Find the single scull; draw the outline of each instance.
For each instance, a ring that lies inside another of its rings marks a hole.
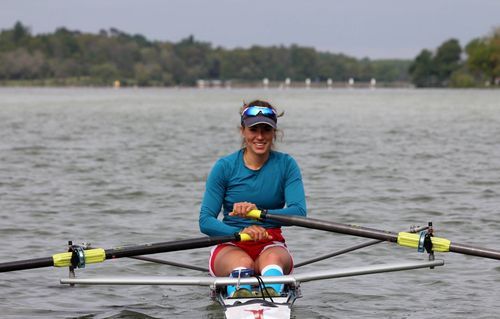
[[[383,264],[332,270],[308,272],[282,276],[270,277],[260,277],[260,281],[256,277],[246,278],[212,277],[208,276],[164,277],[114,277],[92,278],[67,278],[59,280],[62,284],[95,285],[172,285],[205,286],[210,288],[212,298],[222,306],[227,319],[246,318],[267,318],[271,319],[278,318],[291,318],[291,307],[297,298],[301,297],[300,284],[305,282],[364,275],[409,270],[423,268],[432,268],[444,265],[444,260],[434,260],[432,261],[412,262],[392,264]],[[225,287],[229,285],[252,285],[256,287],[263,284],[284,283],[286,287],[281,297],[270,297],[262,293],[253,297],[239,298],[228,298]]]
[[[70,267],[70,278],[60,279],[61,284],[78,285],[176,285],[205,286],[210,288],[212,298],[218,302],[224,310],[226,318],[290,318],[292,304],[301,296],[300,285],[305,282],[371,274],[409,270],[423,268],[433,268],[444,265],[444,260],[435,260],[434,252],[452,252],[500,260],[500,251],[496,250],[455,243],[443,238],[434,237],[432,225],[405,232],[396,233],[353,225],[342,224],[314,219],[267,214],[261,211],[255,210],[249,213],[249,217],[257,219],[268,219],[291,225],[369,238],[374,240],[296,264],[296,268],[314,262],[366,247],[384,241],[395,242],[402,246],[415,248],[419,251],[428,253],[428,260],[393,264],[381,264],[353,268],[308,272],[296,272],[292,275],[265,277],[236,278],[203,276],[153,277],[134,277],[76,278],[74,270],[78,268],[84,268],[86,264],[96,263],[111,259],[127,257],[192,269],[206,271],[203,267],[159,260],[141,255],[207,247],[230,241],[251,240],[246,234],[237,234],[229,236],[206,237],[159,243],[147,244],[106,249],[85,247],[69,244],[69,252],[57,254],[47,257],[0,263],[0,272],[5,272],[46,267]],[[241,285],[254,286],[254,291],[251,296],[243,298],[229,298],[226,293],[227,285]],[[272,297],[265,294],[265,284],[281,283],[286,286],[281,296]]]

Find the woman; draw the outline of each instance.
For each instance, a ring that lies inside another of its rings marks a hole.
[[[240,130],[243,140],[243,147],[238,151],[220,159],[216,162],[208,177],[199,219],[200,230],[209,236],[228,235],[236,233],[247,233],[254,240],[250,242],[237,242],[221,244],[212,249],[209,264],[210,274],[217,276],[237,276],[243,271],[251,270],[263,276],[275,276],[291,273],[293,266],[293,261],[281,232],[281,224],[269,221],[261,222],[246,218],[246,214],[253,209],[267,210],[272,214],[280,214],[306,216],[306,205],[303,185],[299,167],[291,156],[273,150],[276,135],[278,114],[275,108],[268,102],[257,100],[243,106],[241,113]],[[280,294],[283,288],[282,284],[273,284],[268,291],[276,295]],[[246,286],[238,291],[238,297],[246,296],[250,287]],[[228,296],[232,296],[236,287],[228,286]],[[222,207],[223,209],[223,220],[217,220]]]

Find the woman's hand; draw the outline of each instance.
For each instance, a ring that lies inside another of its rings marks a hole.
[[[251,237],[254,241],[267,240],[272,240],[272,237],[269,235],[264,227],[256,225],[252,225],[245,228],[240,232],[243,233],[250,235]]]
[[[240,203],[235,203],[233,206],[233,211],[228,215],[230,216],[234,216],[241,217],[245,218],[249,211],[257,209],[256,205],[252,203],[248,202],[238,202]]]

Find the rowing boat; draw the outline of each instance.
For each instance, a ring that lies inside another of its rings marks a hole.
[[[409,232],[392,232],[307,218],[267,214],[256,210],[250,212],[248,216],[257,219],[268,219],[291,225],[369,238],[373,240],[297,264],[295,268],[376,244],[384,241],[397,243],[402,246],[415,248],[420,252],[428,252],[426,260],[387,264],[370,265],[343,269],[329,269],[321,271],[305,272],[295,271],[292,275],[240,278],[201,276],[187,276],[154,277],[148,276],[126,277],[96,277],[92,278],[76,277],[75,269],[84,268],[88,264],[102,262],[106,260],[127,257],[203,271],[208,271],[201,267],[173,262],[164,261],[142,256],[150,254],[206,247],[230,241],[251,240],[246,234],[237,234],[229,236],[207,237],[105,249],[74,245],[70,242],[68,252],[56,254],[48,257],[0,263],[0,272],[5,272],[46,267],[69,267],[70,278],[59,279],[61,284],[70,285],[165,285],[202,286],[209,288],[211,297],[220,304],[227,318],[290,318],[292,306],[297,299],[301,297],[301,284],[313,281],[322,281],[338,278],[426,268],[431,269],[444,265],[444,260],[435,259],[434,252],[450,252],[500,260],[500,251],[451,242],[444,238],[435,237],[432,224],[417,228],[411,228]],[[233,298],[227,296],[226,289],[228,285],[250,285],[255,288],[252,296]],[[285,288],[280,296],[269,296],[264,293],[266,284],[283,283]]]

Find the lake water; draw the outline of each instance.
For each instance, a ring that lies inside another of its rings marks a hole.
[[[307,196],[309,217],[396,231],[433,221],[437,235],[461,243],[500,249],[500,90],[464,90],[356,89],[312,90],[80,89],[1,88],[0,93],[0,262],[47,256],[64,251],[68,240],[91,243],[96,247],[109,248],[126,244],[167,241],[200,236],[197,219],[206,176],[215,159],[239,148],[238,111],[241,103],[256,98],[268,99],[286,113],[278,122],[284,134],[276,149],[292,154],[301,167]],[[296,301],[292,314],[296,318],[494,318],[500,314],[500,261],[453,254],[437,254],[447,262],[443,267],[302,284],[303,298]],[[203,287],[166,287],[82,286],[73,288],[59,285],[59,278],[68,276],[67,269],[45,268],[0,274],[0,309],[2,318],[223,318],[222,312]],[[365,241],[364,239],[289,226],[284,233],[297,262]],[[301,268],[295,272],[425,259],[427,255],[386,243]],[[127,259],[120,259],[89,266],[76,272],[81,277],[116,275],[198,275],[198,272]],[[209,248],[161,254],[154,257],[205,266]]]

